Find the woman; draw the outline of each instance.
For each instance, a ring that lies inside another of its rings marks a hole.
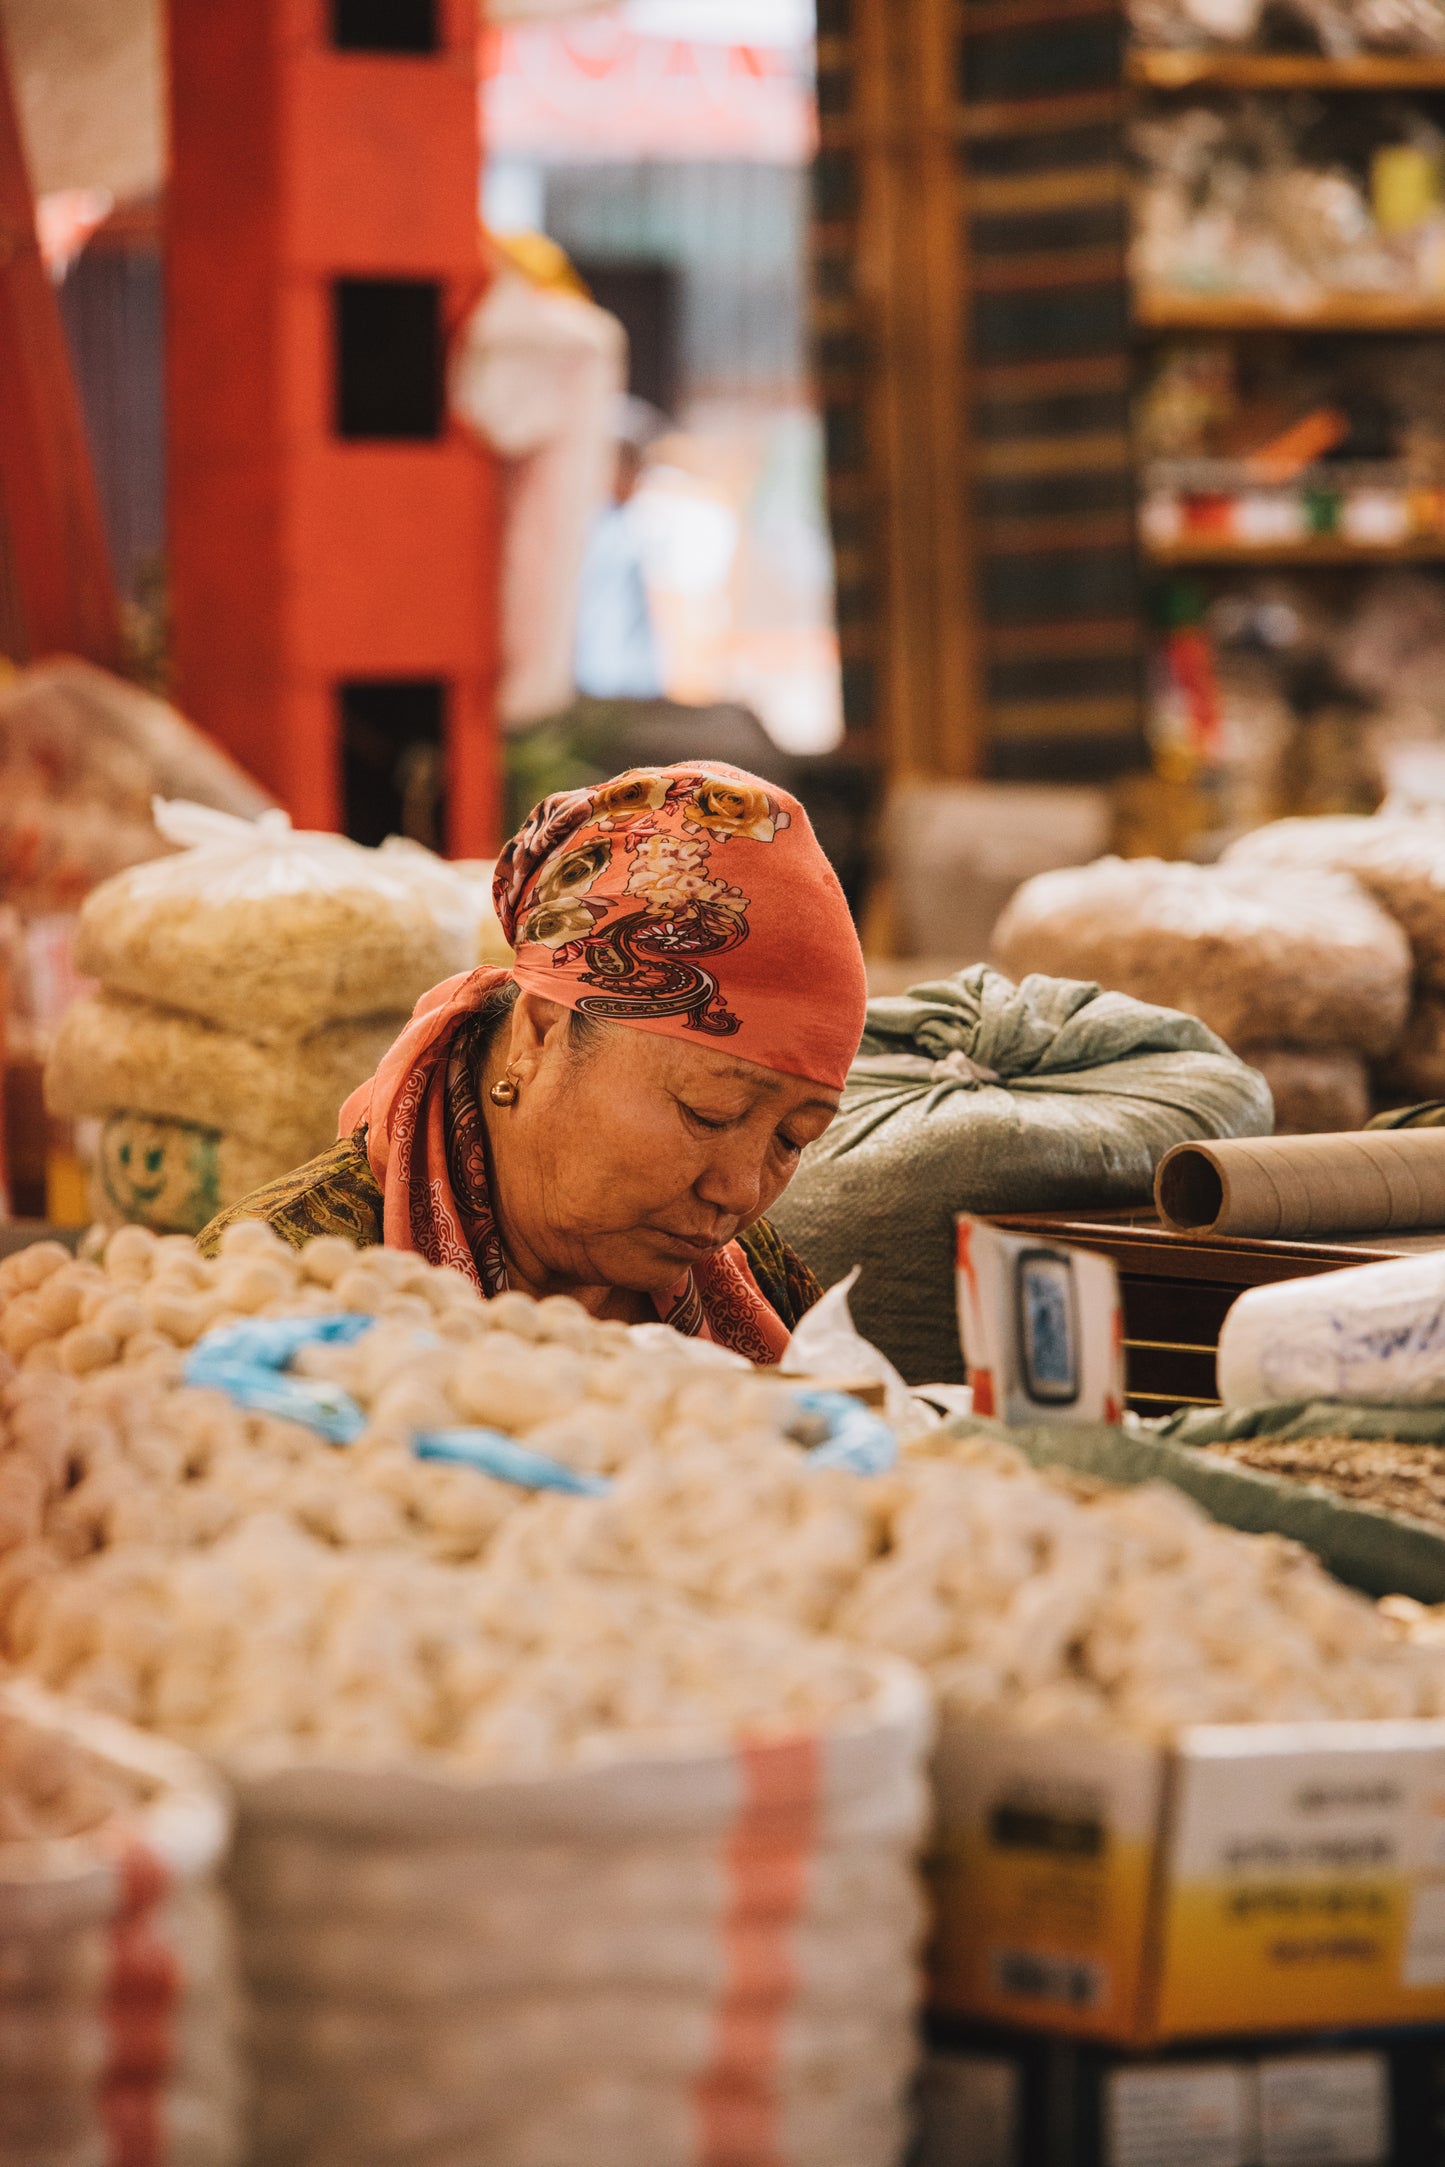
[[[764,1220],[804,1150],[832,1121],[864,1025],[865,971],[846,902],[799,803],[786,793],[720,764],[635,770],[595,789],[557,794],[539,806],[499,859],[494,893],[501,924],[516,952],[512,970],[478,970],[432,989],[373,1077],[344,1105],[336,1147],[218,1217],[200,1238],[208,1252],[231,1219],[260,1218],[296,1244],[324,1231],[408,1249],[466,1272],[487,1297],[511,1286],[537,1296],[565,1292],[600,1317],[661,1320],[765,1362],[776,1361],[819,1285]]]

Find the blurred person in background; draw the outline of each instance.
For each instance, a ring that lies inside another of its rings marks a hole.
[[[633,504],[650,448],[667,429],[665,417],[646,401],[629,396],[618,401],[613,498],[594,524],[583,559],[578,594],[575,676],[579,693],[597,699],[656,699],[665,690],[658,644],[646,585],[642,532]]]

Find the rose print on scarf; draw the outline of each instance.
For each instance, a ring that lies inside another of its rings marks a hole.
[[[680,1017],[687,1029],[728,1036],[742,1028],[702,959],[719,958],[747,940],[749,895],[715,871],[712,853],[736,839],[771,844],[791,816],[753,779],[712,773],[702,765],[680,774],[640,768],[592,790],[556,794],[542,804],[500,860],[495,892],[504,931],[551,951],[554,968],[574,972],[591,991],[575,1003],[579,1013],[617,1022]],[[612,885],[624,864],[628,874],[620,893]]]
[[[686,824],[724,841],[735,836],[771,843],[778,831],[791,825],[788,813],[778,808],[760,786],[715,778],[706,778],[685,791],[683,811]]]
[[[654,771],[634,770],[596,790],[592,796],[594,815],[600,828],[611,829],[658,811],[666,804],[672,786],[669,778]]]

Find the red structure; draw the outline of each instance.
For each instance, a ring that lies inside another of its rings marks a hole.
[[[56,299],[40,256],[31,191],[3,42],[0,34],[0,653],[20,661],[67,651],[115,668],[120,656],[119,616],[87,441]]]
[[[444,382],[446,339],[484,283],[478,217],[477,0],[252,0],[220,7],[169,0],[171,159],[166,238],[169,549],[178,701],[283,799],[298,824],[348,828],[366,842],[403,823],[424,839],[430,774],[445,778],[444,844],[455,855],[481,854],[496,842],[496,683],[500,492],[495,467],[447,421]]]

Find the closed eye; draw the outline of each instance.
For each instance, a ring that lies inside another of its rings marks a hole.
[[[722,1132],[734,1125],[734,1117],[715,1118],[707,1116],[679,1099],[678,1103],[685,1116],[700,1129],[710,1132]]]

